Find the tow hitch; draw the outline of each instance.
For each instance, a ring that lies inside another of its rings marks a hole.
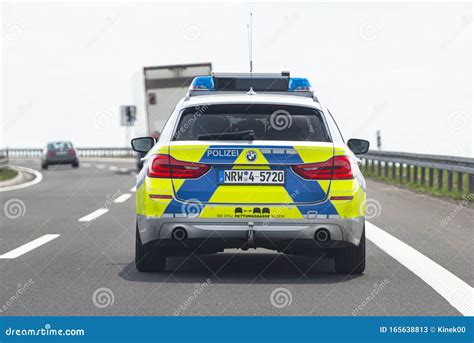
[[[245,251],[252,247],[255,248],[255,238],[254,223],[252,222],[248,222],[247,238],[247,242],[245,242],[241,248],[241,249]]]
[[[254,223],[252,222],[248,222],[248,226],[247,237],[248,238],[247,245],[249,246],[253,246],[254,244],[255,239],[254,227]]]

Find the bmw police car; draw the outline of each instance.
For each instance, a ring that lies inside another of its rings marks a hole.
[[[220,252],[229,248],[247,249],[261,247],[289,254],[317,257],[323,253],[335,258],[336,271],[345,274],[361,274],[365,268],[365,237],[364,222],[366,191],[364,179],[359,169],[355,155],[367,152],[369,144],[366,140],[352,139],[345,142],[330,112],[320,104],[307,79],[290,77],[289,72],[278,74],[215,74],[194,79],[186,96],[178,104],[166,123],[158,143],[148,136],[132,140],[132,148],[138,152],[147,152],[144,165],[137,178],[136,208],[137,214],[136,243],[136,266],[139,271],[161,271],[165,269],[167,257]]]

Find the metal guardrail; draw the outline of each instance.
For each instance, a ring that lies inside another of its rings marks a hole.
[[[470,158],[446,156],[408,153],[398,152],[370,151],[366,154],[361,156],[363,169],[371,175],[382,177],[396,179],[401,182],[406,182],[423,185],[427,185],[432,188],[436,188],[441,191],[446,187],[447,192],[453,192],[454,188],[453,176],[456,174],[457,183],[456,187],[456,191],[461,194],[466,193],[474,193],[474,158]],[[467,192],[464,190],[463,179],[467,173]],[[435,170],[437,182],[435,187]]]
[[[76,148],[79,157],[133,157],[134,154],[131,148],[89,148]],[[43,153],[43,149],[31,148],[9,148],[5,149],[0,149],[0,155],[4,155],[11,158],[37,158],[41,157]]]

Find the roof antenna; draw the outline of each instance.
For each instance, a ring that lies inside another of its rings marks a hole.
[[[251,86],[249,92],[246,94],[250,95],[254,95],[256,94],[252,87],[253,83],[253,65],[252,46],[252,11],[250,14],[250,22],[247,26],[248,32],[248,37],[249,57],[249,64],[250,72]]]

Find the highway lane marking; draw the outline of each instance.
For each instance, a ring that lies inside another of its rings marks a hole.
[[[115,166],[109,166],[109,170],[113,171],[117,171],[119,168]]]
[[[99,169],[105,169],[105,165],[96,165],[96,168]]]
[[[126,168],[120,168],[120,171],[124,173],[128,172],[130,170]]]
[[[115,202],[113,203],[122,203],[129,199],[131,196],[131,194],[127,193],[121,195],[113,201]]]
[[[89,163],[82,163],[82,166],[88,168],[92,165]]]
[[[369,222],[366,222],[366,235],[369,240],[420,278],[431,287],[461,313],[465,316],[473,316],[473,306],[474,292],[472,287],[458,277],[412,247]]]
[[[20,189],[35,185],[42,181],[43,177],[42,173],[36,170],[29,168],[17,166],[9,166],[13,169],[30,173],[34,175],[35,177],[33,180],[20,184],[0,188],[0,192],[3,192],[13,190]]]
[[[136,192],[136,186],[133,186],[130,190],[130,192]]]
[[[0,259],[13,259],[18,257],[55,239],[61,235],[58,234],[47,234],[45,235],[40,237],[17,248],[0,256]]]
[[[83,217],[78,220],[80,222],[89,222],[94,220],[109,211],[109,209],[104,208],[100,208],[87,215]]]

